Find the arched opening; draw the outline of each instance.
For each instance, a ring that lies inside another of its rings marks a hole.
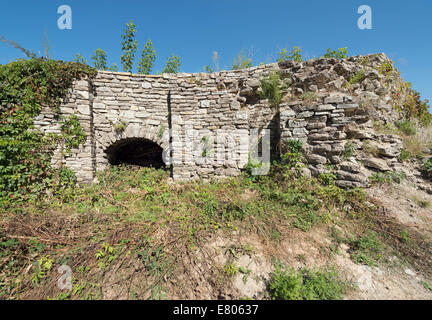
[[[165,168],[165,164],[162,157],[163,149],[159,145],[152,141],[141,138],[130,138],[119,141],[112,145],[105,151],[107,155],[109,163],[113,165],[125,164],[146,167]]]

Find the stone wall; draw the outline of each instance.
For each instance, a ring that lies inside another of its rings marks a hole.
[[[271,129],[280,126],[281,140],[298,139],[304,142],[304,151],[309,164],[307,170],[314,175],[326,172],[331,164],[336,171],[339,185],[349,187],[367,185],[366,174],[355,158],[349,160],[344,156],[346,143],[350,138],[354,144],[373,138],[394,149],[393,154],[384,155],[392,162],[402,147],[395,137],[384,137],[371,132],[372,119],[392,120],[396,117],[392,109],[390,91],[401,81],[398,73],[392,74],[392,83],[376,70],[382,63],[390,61],[384,54],[356,57],[341,61],[334,59],[314,59],[301,63],[288,61],[239,70],[191,74],[166,74],[155,76],[100,71],[94,79],[81,80],[75,83],[61,109],[62,115],[77,114],[88,137],[84,146],[74,151],[61,161],[76,172],[79,182],[92,182],[97,171],[105,170],[108,163],[106,149],[133,138],[141,138],[156,143],[164,149],[167,155],[172,155],[172,175],[173,179],[209,178],[213,176],[224,177],[238,175],[247,162],[253,140],[250,136],[254,130]],[[280,122],[276,116],[276,110],[259,94],[260,80],[272,71],[277,71],[290,87],[286,90],[280,108]],[[47,109],[35,121],[36,126],[46,132],[58,132],[60,128],[53,115]],[[364,70],[364,79],[359,83],[348,85],[349,81],[359,70]],[[55,155],[52,162],[59,161],[60,157]]]

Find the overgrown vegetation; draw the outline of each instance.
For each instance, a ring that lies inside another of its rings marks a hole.
[[[402,118],[406,121],[410,121],[417,120],[419,124],[425,127],[429,126],[432,122],[432,116],[429,112],[429,100],[421,100],[420,93],[412,89],[412,85],[408,82],[404,82],[395,89],[392,93],[393,102],[393,106],[394,110],[400,112]],[[393,69],[388,66],[382,66],[382,71],[380,68],[380,72],[392,72]]]
[[[277,265],[273,276],[269,285],[270,294],[272,299],[283,300],[336,300],[341,299],[349,287],[348,283],[342,280],[336,271],[315,271],[306,269],[302,269],[295,271],[292,269],[288,269],[283,266]]]
[[[59,107],[73,81],[85,76],[92,76],[95,71],[88,66],[72,62],[67,62],[39,59],[21,60],[0,66],[0,99],[1,103],[0,118],[0,200],[3,207],[13,202],[36,200],[46,188],[52,186],[54,182],[55,170],[50,165],[51,154],[54,148],[59,145],[64,146],[66,152],[69,152],[71,148],[75,148],[84,142],[85,136],[76,117],[60,118],[61,134],[44,134],[34,129],[33,119],[41,112],[43,107],[50,107],[55,113],[59,111]]]

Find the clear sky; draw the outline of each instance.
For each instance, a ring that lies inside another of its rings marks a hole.
[[[178,55],[182,60],[181,72],[201,72],[206,64],[210,64],[213,50],[219,52],[221,69],[230,69],[233,59],[241,49],[252,58],[254,64],[274,62],[279,48],[299,46],[303,49],[305,58],[319,57],[329,48],[347,47],[350,55],[384,52],[395,61],[405,80],[413,83],[413,87],[421,93],[423,97],[432,101],[431,77],[432,73],[432,0],[399,1],[395,0],[302,0],[178,0],[174,1],[162,0],[147,1],[129,0],[67,0],[33,1],[15,0],[1,2],[0,35],[15,41],[25,48],[38,52],[43,52],[42,42],[45,29],[51,47],[50,54],[53,59],[72,60],[76,53],[81,53],[88,61],[96,48],[103,48],[108,54],[109,65],[115,61],[120,68],[121,37],[125,24],[132,19],[136,25],[140,52],[147,38],[152,40],[157,53],[157,59],[154,71],[162,70],[167,57],[172,53]],[[357,10],[360,5],[368,5],[372,8],[373,30],[360,30],[357,26],[358,15]],[[58,7],[65,4],[72,8],[72,30],[58,30],[57,21],[60,16],[57,12]],[[25,56],[21,52],[4,44],[0,44],[0,63],[4,64]]]

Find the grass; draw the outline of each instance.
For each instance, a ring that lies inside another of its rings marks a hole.
[[[314,92],[310,91],[306,91],[300,95],[300,98],[301,100],[310,102],[317,101],[318,99],[318,95]]]
[[[379,154],[379,150],[378,150],[377,146],[373,145],[370,140],[367,140],[362,143],[362,150],[366,153],[371,155],[376,156]]]
[[[403,133],[408,136],[412,136],[416,135],[417,131],[417,130],[414,123],[412,121],[406,120],[404,121],[396,121],[395,125],[397,129],[398,129]]]
[[[421,283],[425,289],[432,292],[432,287],[428,282],[422,281],[421,282]]]
[[[368,204],[366,194],[361,189],[343,190],[334,185],[334,175],[323,175],[318,179],[300,176],[293,169],[301,163],[300,145],[292,142],[282,162],[273,164],[268,176],[252,176],[246,172],[240,177],[208,182],[193,181],[171,184],[168,179],[168,171],[122,166],[109,168],[105,173],[99,173],[99,183],[66,189],[63,194],[44,197],[35,202],[3,209],[0,221],[0,299],[34,298],[39,299],[101,299],[107,284],[115,281],[122,287],[115,289],[116,295],[126,291],[141,299],[162,299],[172,290],[179,290],[179,295],[197,274],[190,265],[201,264],[201,273],[210,279],[220,279],[220,269],[206,252],[209,240],[215,235],[229,239],[233,233],[256,234],[262,242],[276,245],[290,235],[290,229],[308,232],[321,225],[348,219],[351,226],[364,225],[364,219],[376,210]],[[367,234],[360,234],[349,243],[353,248],[351,253],[357,261],[375,261],[376,257]],[[302,297],[337,297],[331,294],[315,292],[315,284],[328,277],[324,274],[305,270],[302,276],[307,288]],[[57,268],[66,263],[73,271],[72,292],[63,295],[57,287]],[[239,270],[233,263],[221,267],[226,276],[220,281],[214,281],[213,291],[217,292],[238,270],[247,281],[249,270]],[[396,229],[395,245],[411,246],[406,255],[411,255],[417,238],[410,233],[408,243],[401,243],[402,230]],[[254,249],[251,245],[239,243],[233,252],[251,255]]]
[[[406,177],[405,173],[403,172],[391,171],[388,171],[384,172],[377,172],[373,174],[369,177],[370,181],[374,182],[375,183],[382,184],[389,183],[387,184],[396,183],[401,183]]]
[[[371,266],[376,266],[378,261],[382,260],[383,251],[384,247],[382,243],[378,237],[377,232],[369,231],[362,236],[356,237],[352,239],[348,240],[348,242],[351,246],[350,251],[351,257],[354,262],[361,264],[365,264]]]
[[[328,271],[317,271],[306,269],[301,269],[297,271],[280,266],[277,266],[269,285],[269,290],[271,298],[277,300],[336,300],[341,299],[349,287],[347,283],[341,279],[338,273],[334,270]]]
[[[379,123],[375,123],[374,128],[378,131],[387,134],[394,134],[400,136],[404,144],[404,148],[399,159],[403,161],[409,158],[416,158],[421,160],[425,158],[429,152],[428,150],[432,148],[432,126],[418,126],[412,121],[407,120],[403,121],[398,121],[393,125],[389,124],[383,125]]]
[[[24,207],[8,209],[10,213],[2,215],[0,230],[7,230],[0,234],[1,259],[10,263],[0,288],[1,297],[18,298],[24,294],[37,298],[56,297],[60,294],[55,284],[55,271],[65,260],[72,269],[77,282],[73,286],[73,290],[85,283],[101,284],[108,275],[120,265],[135,265],[122,276],[141,280],[147,288],[138,288],[133,284],[129,289],[142,297],[150,297],[164,292],[160,279],[187,272],[180,262],[190,252],[205,245],[206,239],[216,232],[231,233],[240,229],[244,232],[255,230],[265,242],[276,242],[283,240],[285,228],[297,228],[306,233],[319,223],[325,223],[337,207],[341,208],[347,203],[359,209],[363,206],[358,200],[360,196],[359,191],[347,191],[336,187],[331,179],[324,184],[313,178],[299,177],[290,170],[300,161],[300,146],[293,143],[284,163],[274,164],[268,176],[250,176],[246,173],[241,177],[209,182],[187,182],[175,184],[168,183],[168,172],[147,168],[120,166],[99,174],[99,183],[67,189],[62,195],[48,196],[35,203],[29,203]],[[66,298],[99,297],[100,287],[87,285]],[[52,269],[37,268],[38,262],[43,256],[52,259]],[[28,267],[32,273],[41,275],[37,278],[38,288],[24,272]],[[208,264],[208,276],[217,276],[214,266]],[[90,272],[76,273],[78,269],[92,270]],[[254,196],[245,198],[243,194],[252,192]],[[14,214],[18,210],[26,213],[21,215]],[[230,268],[226,270],[230,275],[234,269]],[[34,254],[29,256],[31,250]]]
[[[365,78],[365,72],[364,70],[360,70],[354,74],[350,79],[348,83],[351,85],[357,84],[362,82]]]
[[[355,144],[351,141],[347,141],[344,146],[344,151],[343,149],[342,156],[344,160],[348,159],[353,156],[356,149],[356,148]]]

